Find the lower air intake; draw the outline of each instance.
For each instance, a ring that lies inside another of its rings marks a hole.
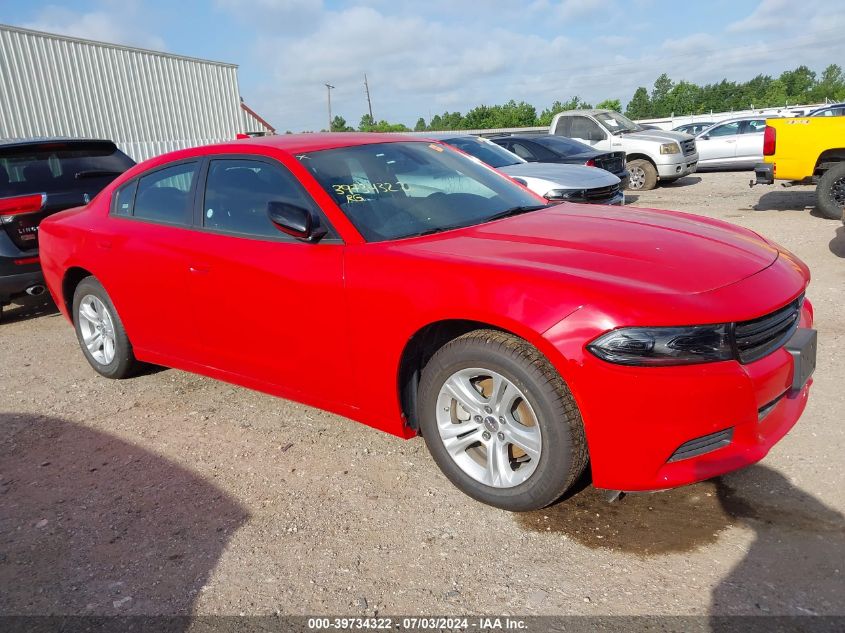
[[[698,456],[718,449],[731,444],[733,433],[733,427],[697,438],[684,443],[676,450],[668,460],[668,462],[673,462]]]

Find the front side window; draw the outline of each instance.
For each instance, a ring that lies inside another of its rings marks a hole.
[[[477,224],[514,209],[531,209],[544,206],[540,199],[470,158],[436,143],[410,142],[380,143],[302,153],[296,156],[338,205],[367,241],[383,241]]]
[[[139,179],[134,205],[133,215],[137,218],[174,224],[189,224],[192,202],[191,193],[198,166],[197,162],[190,162],[159,169]]]
[[[222,159],[210,161],[206,183],[203,210],[203,226],[211,229],[253,236],[289,239],[271,221],[268,214],[268,203],[272,201],[284,202],[306,208],[313,208],[312,203],[296,180],[282,165],[246,159]]]
[[[706,134],[711,137],[715,137],[737,135],[739,132],[739,122],[732,122],[714,128]]]
[[[521,158],[528,161],[537,161],[538,159],[528,146],[522,143],[514,142],[512,151]]]

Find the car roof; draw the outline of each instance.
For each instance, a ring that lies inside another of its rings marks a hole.
[[[292,153],[306,152],[379,143],[385,143],[407,141],[424,141],[427,137],[413,137],[408,135],[361,132],[351,133],[318,133],[288,134],[258,137],[233,141],[227,143],[204,146],[202,149],[211,150],[217,147],[224,147],[228,150],[232,144],[240,144],[270,148]]]
[[[56,136],[54,137],[41,137],[19,138],[0,139],[0,149],[12,148],[53,144],[57,143],[70,145],[77,144],[103,144],[116,145],[113,141],[106,139],[66,137]]]

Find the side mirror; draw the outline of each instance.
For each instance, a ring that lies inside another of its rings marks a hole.
[[[327,234],[327,229],[321,225],[319,218],[308,209],[282,201],[269,201],[268,206],[268,215],[270,219],[279,230],[301,241],[315,243]]]
[[[700,139],[701,140],[709,140],[710,138],[710,136],[708,135],[702,135],[703,136],[699,137]]]

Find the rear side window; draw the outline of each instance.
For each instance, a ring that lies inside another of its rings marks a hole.
[[[290,172],[281,165],[246,159],[220,159],[210,161],[206,183],[203,211],[203,226],[210,229],[252,236],[288,239],[270,220],[267,211],[269,201],[285,202],[304,208],[313,209],[310,199]]]
[[[191,162],[176,165],[158,170],[139,179],[134,199],[133,215],[137,218],[173,224],[190,224],[192,201],[191,194],[197,170],[198,163]]]
[[[572,117],[564,116],[559,117],[553,134],[567,137],[571,137]]]
[[[38,193],[46,194],[84,192],[93,197],[115,178],[136,163],[109,142],[57,142],[0,147],[0,197]]]
[[[112,211],[113,215],[127,216],[131,215],[134,203],[134,200],[138,185],[138,180],[133,181],[119,189],[114,197],[114,201]]]

